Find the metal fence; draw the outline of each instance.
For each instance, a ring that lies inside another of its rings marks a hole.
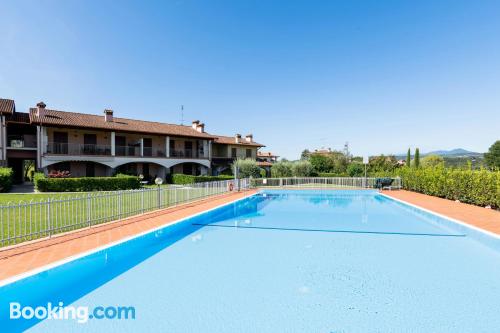
[[[159,209],[175,206],[179,204],[229,192],[248,189],[251,183],[247,178],[236,181],[232,180],[198,183],[187,185],[177,185],[122,191],[86,193],[85,194],[69,193],[36,201],[0,204],[0,246],[5,246],[44,237],[50,237],[55,234],[77,229],[94,226],[102,223],[121,219]]]
[[[252,179],[252,186],[259,187],[278,187],[282,188],[289,187],[316,188],[349,188],[353,189],[376,188],[378,178],[352,177],[307,177],[303,178],[299,177],[295,177],[291,178],[268,178]],[[401,178],[397,177],[392,179],[392,183],[384,188],[392,189],[400,189],[402,186]]]

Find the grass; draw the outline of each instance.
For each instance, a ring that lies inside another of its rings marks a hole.
[[[199,199],[206,196],[217,194],[216,189],[191,188],[186,187],[180,188],[162,186],[160,192],[153,188],[145,188],[145,191],[125,191],[121,196],[116,192],[50,193],[14,194],[0,194],[0,246],[10,245],[63,232],[124,218],[161,208],[169,207],[177,204]],[[23,236],[28,233],[31,236]]]

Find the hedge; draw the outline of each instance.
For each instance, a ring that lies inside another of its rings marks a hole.
[[[234,176],[223,175],[217,176],[197,176],[181,174],[174,174],[171,176],[171,180],[173,184],[189,184],[203,182],[219,181],[228,180],[234,179]]]
[[[141,187],[138,177],[132,176],[104,177],[65,178],[48,178],[40,174],[35,174],[34,181],[36,189],[41,192],[76,192],[99,191],[111,191],[122,190],[137,189]]]
[[[458,200],[462,202],[482,206],[490,206],[493,208],[500,208],[500,171],[476,170],[469,170],[446,168],[441,166],[432,168],[401,168],[398,172],[403,182],[403,188],[408,190],[453,200]]]
[[[13,171],[11,168],[0,168],[0,192],[7,192],[12,188]]]

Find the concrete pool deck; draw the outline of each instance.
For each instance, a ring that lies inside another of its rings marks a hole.
[[[500,212],[496,210],[463,203],[410,191],[402,190],[395,191],[383,191],[384,194],[393,198],[401,200],[414,205],[452,218],[481,229],[500,235]]]
[[[91,228],[80,229],[48,238],[41,239],[0,249],[0,281],[18,276],[71,257],[79,255],[92,250],[133,236],[163,226],[170,224],[176,221],[254,194],[257,190],[246,191],[220,195],[136,216],[95,226]]]
[[[189,203],[121,220],[107,223],[93,227],[70,232],[52,237],[20,244],[0,250],[0,281],[12,278],[60,261],[133,236],[171,223],[184,218],[234,201],[255,194],[257,189],[243,192],[226,194]],[[500,235],[500,212],[493,210],[413,192],[399,190],[382,192],[389,196],[455,219],[474,226]]]

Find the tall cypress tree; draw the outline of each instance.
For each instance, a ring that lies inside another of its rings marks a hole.
[[[418,168],[420,163],[419,148],[416,148],[415,153],[415,167]]]
[[[411,152],[409,147],[408,149],[406,159],[406,166],[410,167],[411,161]]]

